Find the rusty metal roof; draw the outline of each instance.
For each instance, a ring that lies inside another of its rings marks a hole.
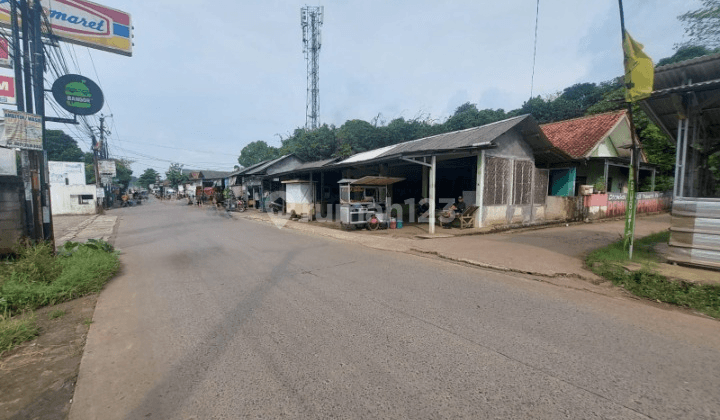
[[[359,179],[353,181],[348,183],[355,185],[364,185],[381,186],[385,186],[393,184],[405,180],[405,178],[397,177],[373,176],[366,176]]]

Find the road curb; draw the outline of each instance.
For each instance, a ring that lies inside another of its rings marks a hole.
[[[406,253],[410,253],[423,256],[433,256],[444,260],[471,265],[480,268],[488,269],[502,272],[523,274],[548,278],[569,278],[582,280],[594,284],[601,283],[603,279],[598,276],[593,275],[584,275],[580,273],[555,272],[551,273],[520,269],[487,263],[469,259],[451,256],[437,251],[430,251],[414,247],[408,244],[403,244],[398,242],[391,244],[371,244],[357,238],[352,238],[339,234],[332,230],[313,230],[300,228],[288,222],[284,227],[293,230],[303,232],[307,232],[321,236],[350,241],[367,247],[373,249]],[[260,216],[246,215],[242,218],[269,224],[272,222]],[[380,241],[400,241],[397,239],[372,237]]]
[[[594,283],[598,282],[599,278],[594,278],[591,276],[584,276],[578,273],[562,273],[564,272],[546,273],[529,270],[525,270],[502,266],[473,260],[464,258],[455,257],[440,253],[436,251],[429,251],[416,248],[411,248],[410,251],[415,253],[427,255],[432,255],[445,260],[461,263],[497,271],[524,274],[549,278],[572,278]]]

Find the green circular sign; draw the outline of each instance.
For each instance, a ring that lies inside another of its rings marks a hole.
[[[68,74],[61,77],[54,82],[52,88],[52,93],[54,98],[62,108],[73,114],[82,115],[91,115],[100,111],[104,104],[104,97],[102,91],[96,83],[84,76],[72,74]]]

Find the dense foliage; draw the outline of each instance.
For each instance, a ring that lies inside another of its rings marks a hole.
[[[84,154],[81,149],[80,149],[76,140],[62,131],[63,130],[46,130],[45,135],[45,143],[44,147],[47,152],[49,162],[50,161],[83,162]]]

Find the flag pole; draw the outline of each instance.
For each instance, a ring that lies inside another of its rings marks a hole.
[[[628,250],[629,259],[632,259],[633,251],[635,227],[636,209],[637,202],[636,197],[636,193],[639,171],[639,145],[636,136],[634,124],[632,102],[628,100],[627,108],[631,134],[632,145],[629,172],[628,193],[626,205],[626,218],[624,236],[623,241],[624,249]],[[626,33],[622,0],[618,0],[619,5],[622,41],[624,44],[626,37]],[[626,59],[625,54],[625,50],[623,47],[623,58]],[[628,87],[626,84],[625,88],[627,91]],[[626,69],[625,64],[622,68]]]

